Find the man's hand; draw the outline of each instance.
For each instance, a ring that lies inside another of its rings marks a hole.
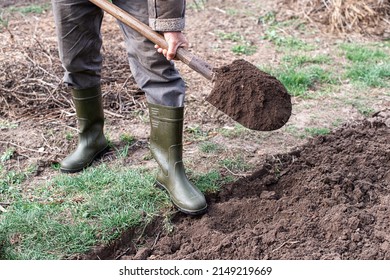
[[[168,49],[164,49],[159,46],[160,45],[155,45],[155,47],[159,53],[161,53],[168,59],[166,60],[171,60],[175,57],[177,49],[180,47],[187,48],[188,46],[188,42],[186,38],[183,34],[183,33],[179,31],[180,32],[164,32],[163,34],[165,39],[168,44]]]

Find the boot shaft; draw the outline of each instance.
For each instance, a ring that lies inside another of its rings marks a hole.
[[[183,138],[183,127],[184,107],[170,107],[161,105],[153,104],[149,104],[150,119],[151,125],[151,133],[150,137],[152,142],[164,148],[168,148],[173,145],[181,145]]]
[[[99,86],[80,90],[72,89],[73,100],[75,105],[76,113],[78,120],[79,131],[78,138],[78,145],[75,151],[72,153],[61,162],[61,171],[66,172],[77,172],[82,170],[91,164],[94,159],[107,150],[108,144],[103,132],[104,120],[101,91]]]
[[[102,128],[104,124],[104,116],[102,100],[102,95],[100,86],[84,89],[71,89],[74,105],[75,105],[76,113],[79,123],[79,129],[80,133],[82,133],[89,130],[93,127],[97,127]]]
[[[151,104],[149,102],[150,122],[151,126],[150,141],[150,149],[153,156],[156,160],[160,167],[160,171],[166,176],[177,166],[182,165],[182,153],[183,125],[184,107],[169,107],[161,105]]]

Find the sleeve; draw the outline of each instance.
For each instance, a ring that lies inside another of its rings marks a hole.
[[[184,30],[185,24],[185,16],[186,0],[148,0],[149,20],[149,25],[153,30],[162,32],[167,31],[180,31]]]

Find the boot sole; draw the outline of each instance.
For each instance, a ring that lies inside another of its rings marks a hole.
[[[207,212],[208,208],[207,204],[204,208],[194,211],[187,210],[178,206],[172,199],[171,197],[172,197],[170,193],[166,187],[162,184],[157,181],[155,183],[156,187],[157,187],[167,192],[169,195],[171,199],[170,199],[173,205],[181,212],[187,215],[194,216],[202,215],[203,214]]]
[[[98,159],[103,155],[109,150],[109,146],[107,145],[104,149],[95,154],[89,162],[84,167],[76,169],[65,169],[60,167],[60,171],[63,173],[76,173],[82,171],[88,167],[92,164],[94,160]]]

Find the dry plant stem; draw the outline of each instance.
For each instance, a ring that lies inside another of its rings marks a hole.
[[[55,154],[45,151],[38,151],[40,150],[28,148],[12,142],[8,141],[4,141],[0,140],[0,143],[8,145],[14,146],[23,150],[32,151],[30,152],[45,154],[53,155],[64,156],[63,154]]]
[[[8,211],[0,204],[0,211],[4,213]]]

